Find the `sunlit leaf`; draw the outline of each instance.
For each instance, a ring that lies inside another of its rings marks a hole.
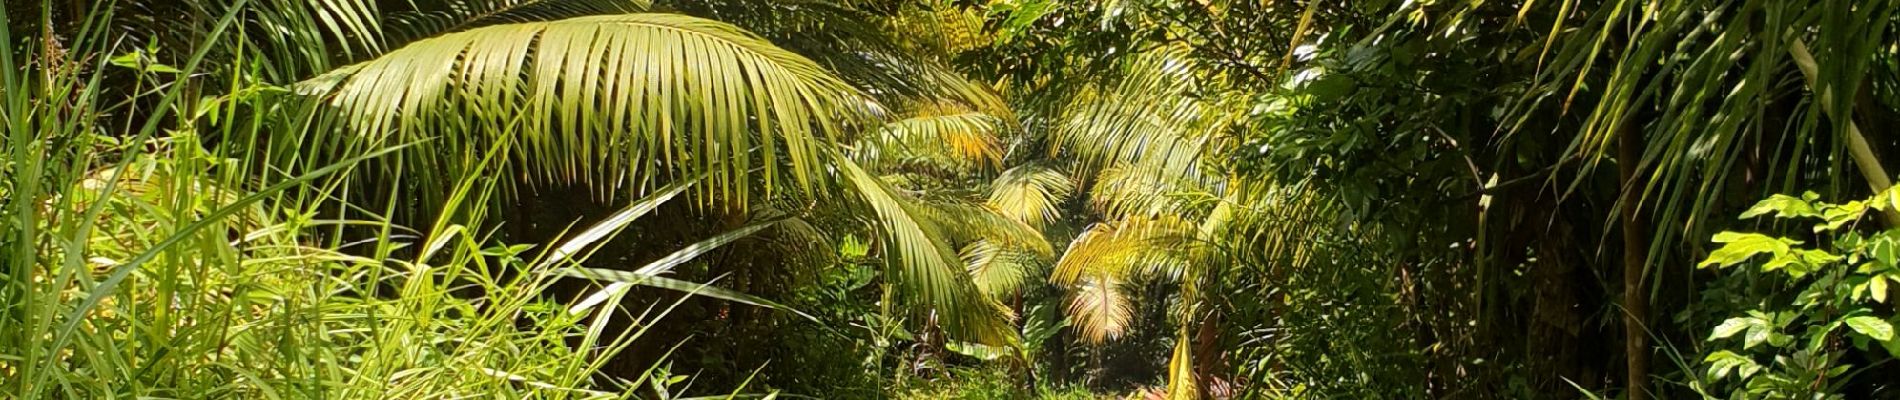
[[[1848,318],[1845,323],[1856,332],[1878,341],[1885,341],[1892,340],[1894,336],[1893,327],[1886,321],[1876,317],[1862,315]]]

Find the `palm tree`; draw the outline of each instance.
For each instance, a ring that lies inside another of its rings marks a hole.
[[[575,16],[624,10],[588,2],[551,0],[538,2],[497,2],[495,7],[449,9],[466,20],[455,24],[436,17],[397,21],[446,28],[446,33],[418,37],[364,62],[342,67],[298,84],[298,91],[319,102],[318,136],[299,148],[305,158],[326,158],[394,143],[420,143],[375,167],[390,183],[428,198],[464,174],[455,161],[503,148],[505,176],[527,186],[579,184],[600,198],[622,198],[686,176],[708,176],[691,198],[735,212],[757,208],[761,200],[872,215],[902,295],[929,310],[956,338],[995,345],[1011,341],[1010,311],[982,292],[958,254],[979,241],[986,246],[1047,254],[1047,243],[1025,225],[960,199],[925,199],[903,188],[883,167],[880,158],[902,152],[927,153],[918,143],[951,143],[950,161],[984,156],[1003,117],[992,94],[920,59],[912,58],[868,28],[813,38],[799,36],[817,26],[851,28],[865,22],[845,22],[848,8],[804,1],[755,7],[690,4],[623,5],[648,12]],[[808,57],[731,23],[661,10],[702,11],[797,40],[790,44],[815,50]]]

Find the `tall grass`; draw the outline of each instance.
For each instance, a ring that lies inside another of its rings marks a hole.
[[[666,313],[665,303],[635,313],[620,308],[622,289],[568,302],[543,295],[557,271],[583,260],[585,253],[543,252],[493,239],[477,206],[498,192],[495,181],[467,177],[428,227],[404,227],[382,218],[336,217],[380,214],[345,203],[355,167],[396,148],[366,149],[353,157],[288,168],[288,160],[310,161],[289,138],[302,137],[310,115],[287,90],[244,77],[245,49],[216,49],[237,59],[209,59],[210,50],[237,24],[236,11],[221,17],[181,66],[156,65],[149,48],[129,48],[100,28],[103,15],[63,41],[21,38],[11,15],[1,11],[0,92],[6,134],[0,144],[0,359],[0,398],[624,398],[636,388],[663,387],[671,381],[598,376],[600,366],[642,333],[607,331],[607,319],[632,318],[636,328]],[[557,245],[586,249],[604,237],[595,233]],[[472,159],[468,170],[484,169],[491,159]],[[107,85],[109,74],[135,77]],[[532,254],[561,254],[561,260],[538,258]]]

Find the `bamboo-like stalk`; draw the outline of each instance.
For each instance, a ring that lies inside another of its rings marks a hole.
[[[1852,119],[1836,112],[1837,107],[1824,96],[1817,96],[1825,113],[1831,118],[1835,118],[1846,125],[1846,133],[1850,155],[1874,193],[1883,192],[1892,186],[1891,176],[1872,152],[1868,142]],[[1819,94],[1817,81],[1818,69],[1817,63],[1804,42],[1797,39],[1791,43],[1788,50],[1793,60],[1804,76],[1811,90]],[[1881,219],[1888,227],[1900,227],[1900,210],[1888,209],[1881,212]]]

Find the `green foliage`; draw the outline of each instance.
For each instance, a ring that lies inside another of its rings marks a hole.
[[[0,62],[0,327],[0,388],[10,397],[674,397],[707,390],[851,398],[1088,398],[1101,391],[1173,398],[1526,398],[1576,389],[1597,397],[1876,398],[1890,395],[1896,338],[1889,290],[1900,277],[1900,200],[1878,155],[1895,153],[1900,104],[1900,1],[1326,1],[372,0],[6,1]],[[1887,232],[1860,224],[1878,213]]]
[[[892,398],[909,400],[938,399],[973,400],[1026,399],[1049,400],[1082,400],[1108,398],[1079,387],[1057,387],[1041,386],[1026,388],[1006,368],[952,368],[947,379],[931,382],[923,386],[898,393]]]
[[[1728,317],[1712,329],[1705,340],[1710,344],[1701,360],[1702,378],[1696,389],[1753,398],[1846,398],[1842,391],[1857,370],[1900,354],[1900,342],[1893,333],[1895,317],[1887,303],[1890,282],[1900,277],[1895,255],[1900,229],[1891,229],[1868,235],[1852,227],[1868,213],[1892,209],[1895,190],[1887,190],[1870,199],[1839,204],[1824,202],[1811,192],[1799,197],[1776,195],[1762,201],[1742,214],[1744,219],[1771,215],[1792,222],[1813,222],[1811,232],[1819,242],[1813,246],[1794,239],[1749,233],[1721,232],[1713,240],[1721,245],[1698,266],[1719,269],[1748,266],[1741,274],[1758,274],[1775,288],[1772,295],[1751,303],[1736,304],[1746,310],[1739,316]]]
[[[70,171],[73,186],[55,189],[66,199],[15,221],[9,232],[25,232],[22,222],[44,223],[27,279],[7,281],[8,319],[26,317],[0,344],[0,375],[6,376],[8,393],[26,398],[81,396],[373,397],[420,398],[446,394],[528,396],[548,398],[621,398],[645,378],[598,384],[592,378],[604,360],[639,336],[601,330],[608,319],[658,317],[625,315],[615,306],[569,304],[540,296],[551,281],[531,275],[515,278],[491,276],[492,271],[537,269],[525,246],[511,246],[478,236],[461,224],[449,223],[408,238],[393,236],[404,228],[377,221],[328,222],[311,218],[309,206],[285,201],[282,185],[271,185],[267,203],[244,203],[255,195],[230,184],[244,179],[218,170],[237,164],[224,150],[204,150],[192,138],[173,136],[138,144],[82,149],[80,154],[125,156],[122,166]],[[380,227],[387,233],[365,252],[315,246],[323,229],[336,223]],[[316,185],[297,184],[290,191],[319,190]],[[485,294],[478,298],[451,295],[470,290]],[[92,221],[87,228],[73,229],[79,220]],[[80,218],[94,209],[98,218]]]
[[[574,300],[548,296],[558,271],[579,263],[635,216],[602,224],[569,240],[549,242],[551,252],[496,239],[477,207],[501,191],[496,180],[482,178],[503,150],[494,146],[453,162],[474,174],[454,179],[438,205],[443,216],[411,227],[365,211],[362,218],[332,218],[358,179],[348,172],[373,159],[414,148],[415,142],[378,144],[327,158],[305,159],[293,140],[271,136],[309,126],[312,115],[285,96],[291,90],[260,81],[265,69],[199,78],[207,54],[247,56],[245,47],[212,49],[244,8],[216,6],[223,14],[185,62],[167,66],[154,45],[123,53],[123,44],[90,36],[35,41],[21,61],[12,47],[0,54],[8,134],[0,149],[11,157],[0,165],[0,247],[7,249],[0,295],[0,384],[0,392],[11,398],[233,397],[238,398],[430,398],[443,397],[628,398],[648,390],[664,399],[680,393],[678,377],[665,373],[602,377],[603,366],[645,332],[613,326],[649,326],[668,313],[668,303],[631,315],[612,286]],[[126,70],[133,74],[126,93],[100,89]],[[697,257],[716,242],[663,261],[677,264]],[[106,120],[109,115],[131,115],[131,124]],[[0,42],[14,44],[9,23]],[[662,202],[661,198],[635,203],[637,209]],[[183,92],[206,97],[185,102]]]

